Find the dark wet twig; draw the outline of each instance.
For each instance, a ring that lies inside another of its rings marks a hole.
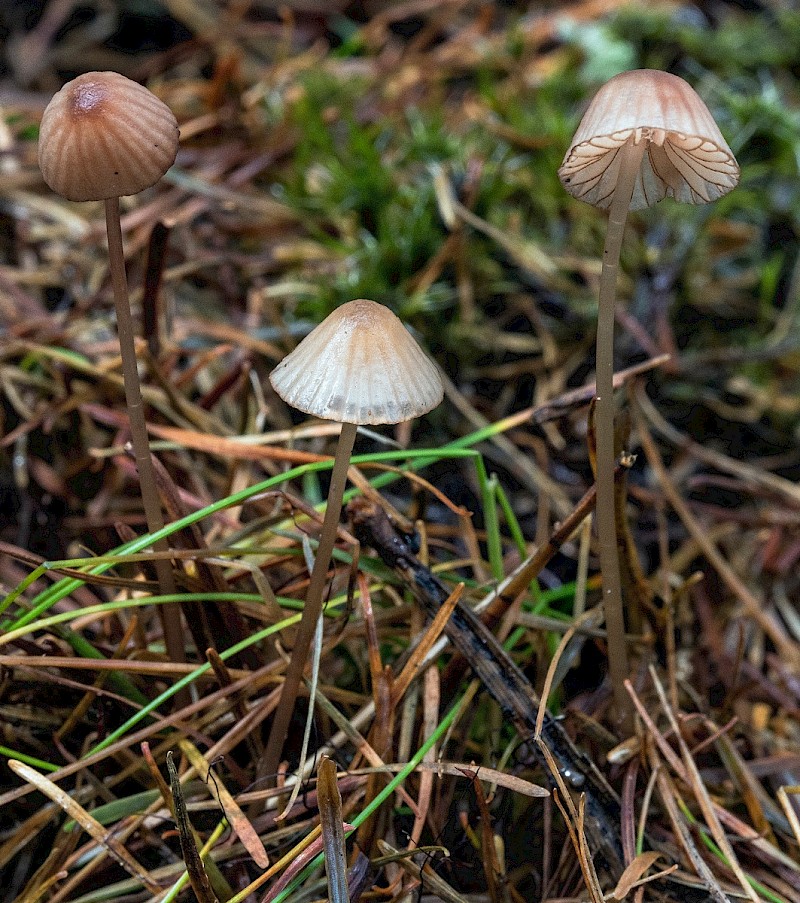
[[[154,224],[149,241],[142,304],[142,325],[143,335],[147,342],[150,353],[155,358],[159,356],[160,344],[161,297],[160,292],[171,229],[160,220]]]
[[[468,607],[457,604],[444,630],[452,644],[470,664],[472,670],[514,726],[525,744],[534,750],[532,742],[540,700],[532,685],[487,627]],[[566,783],[586,797],[586,833],[593,854],[601,856],[610,873],[617,879],[624,869],[619,835],[620,807],[618,798],[595,765],[576,748],[561,724],[546,710],[541,735],[551,752]],[[370,502],[356,499],[348,507],[354,533],[359,541],[374,548],[387,566],[391,568],[429,616],[433,617],[450,594],[442,582],[416,558],[403,536],[395,530],[382,510]]]
[[[182,854],[185,862],[190,883],[199,903],[218,903],[218,899],[212,889],[201,858],[197,849],[187,811],[180,782],[171,752],[167,752],[166,760],[170,779],[170,789],[174,805],[175,816],[178,827]]]

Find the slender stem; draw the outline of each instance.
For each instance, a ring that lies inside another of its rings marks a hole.
[[[634,134],[619,150],[620,169],[610,211],[601,271],[596,350],[596,402],[595,417],[597,448],[597,493],[596,512],[606,627],[608,634],[608,660],[615,705],[623,730],[630,731],[632,727],[631,703],[623,685],[629,675],[614,500],[615,438],[613,389],[614,355],[614,328],[617,276],[627,214],[646,145],[646,139],[642,138],[637,142]]]
[[[105,200],[105,208],[110,266],[126,397],[133,451],[139,476],[142,499],[149,534],[163,529],[164,522],[151,458],[139,378],[121,232],[119,198]],[[161,607],[167,652],[172,660],[178,662],[186,661],[178,602]],[[154,562],[162,594],[173,595],[176,591],[174,576],[169,560],[161,559]],[[157,551],[165,551],[169,548],[166,540],[161,540],[152,547]]]
[[[301,619],[265,751],[260,775],[267,777],[275,774],[288,732],[288,728],[311,643],[323,605],[323,593],[335,543],[350,460],[357,431],[356,424],[343,423],[336,451],[322,529]]]

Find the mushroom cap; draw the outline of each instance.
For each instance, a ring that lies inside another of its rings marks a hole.
[[[443,387],[439,372],[395,314],[386,307],[370,300],[354,300],[340,306],[297,345],[270,374],[270,381],[278,395],[298,410],[321,418],[355,424],[382,424],[397,423],[422,415],[440,403],[443,396]]]
[[[44,112],[41,124],[38,149],[39,163],[45,182],[57,193],[70,200],[79,201],[98,200],[135,194],[154,184],[174,162],[178,147],[179,133],[177,122],[171,110],[145,87],[115,72],[90,72],[73,79],[54,95]]]
[[[586,111],[559,170],[559,177],[566,190],[575,197],[603,209],[610,207],[619,169],[617,150],[627,141],[647,141],[647,147],[635,185],[630,209],[639,209],[653,205],[667,196],[689,203],[708,203],[729,192],[739,181],[739,168],[734,156],[705,104],[691,86],[678,76],[657,70],[633,70],[617,75],[600,88]]]

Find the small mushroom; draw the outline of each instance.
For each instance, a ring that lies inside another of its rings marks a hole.
[[[703,100],[682,78],[656,70],[633,70],[614,77],[599,90],[586,111],[559,170],[560,181],[571,195],[610,212],[600,282],[596,354],[597,504],[598,537],[609,648],[609,667],[617,710],[628,723],[629,701],[623,685],[628,669],[614,505],[614,471],[615,467],[613,384],[614,311],[620,252],[628,210],[651,206],[665,197],[696,204],[711,202],[730,191],[738,183],[739,166]]]
[[[146,88],[115,72],[90,72],[73,79],[54,95],[44,112],[41,123],[38,150],[40,168],[47,185],[67,199],[77,201],[104,200],[111,274],[132,444],[139,476],[148,532],[158,532],[164,525],[149,447],[136,356],[121,234],[119,197],[137,193],[156,183],[176,159],[179,135],[177,122],[169,108]],[[171,656],[178,661],[184,660],[182,635],[177,607],[166,606],[164,612],[167,646]],[[162,558],[156,564],[162,593],[169,594],[176,592],[170,563]]]
[[[300,411],[337,422],[362,425],[391,424],[402,422],[424,414],[440,403],[443,396],[442,381],[436,368],[398,318],[386,307],[373,301],[361,299],[348,302],[336,309],[299,344],[270,374],[270,382],[282,399]]]
[[[421,416],[442,402],[443,386],[438,371],[400,321],[388,308],[370,300],[355,300],[338,307],[297,346],[270,374],[271,385],[282,399],[303,412],[343,424],[337,446],[322,529],[302,615],[265,754],[265,774],[273,774],[287,735],[289,722],[313,636],[322,608],[323,592],[335,542],[349,464],[358,425],[393,424]]]
[[[45,181],[57,193],[72,201],[102,200],[135,194],[155,184],[173,163],[178,149],[179,132],[177,122],[171,110],[145,87],[115,72],[90,72],[75,78],[54,95],[44,112],[40,128],[39,163]]]

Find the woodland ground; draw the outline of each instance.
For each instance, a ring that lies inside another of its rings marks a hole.
[[[781,2],[489,3],[472,0],[268,2],[57,0],[3,5],[0,27],[0,588],[0,901],[290,900],[601,900],[603,892],[635,900],[800,900],[798,789],[800,782],[800,453],[800,12]],[[630,217],[623,252],[617,327],[621,447],[632,456],[620,484],[636,735],[625,736],[611,710],[591,513],[590,427],[597,287],[606,216],[566,195],[555,174],[588,99],[609,76],[643,66],[683,75],[705,99],[742,166],[740,186],[708,208],[665,203]],[[311,688],[315,712],[304,747],[308,691],[299,701],[277,786],[263,766],[270,723],[306,587],[337,427],[291,412],[271,390],[266,375],[290,348],[338,304],[361,296],[389,305],[409,326],[447,378],[444,404],[416,423],[361,434]],[[186,663],[166,656],[158,608],[169,603],[154,578],[134,465],[124,450],[128,428],[100,204],[69,204],[44,186],[36,162],[37,127],[48,98],[71,76],[111,68],[145,83],[175,111],[183,134],[176,164],[157,187],[123,202],[123,228],[152,449],[160,462],[179,601],[186,621]],[[356,828],[347,844],[348,886],[328,891],[319,853],[344,866],[333,836],[343,821]],[[317,766],[324,751],[338,766],[339,804],[329,769]],[[497,586],[506,587],[500,604],[484,608]],[[486,639],[475,608],[500,642]],[[639,888],[637,880],[676,868]]]

